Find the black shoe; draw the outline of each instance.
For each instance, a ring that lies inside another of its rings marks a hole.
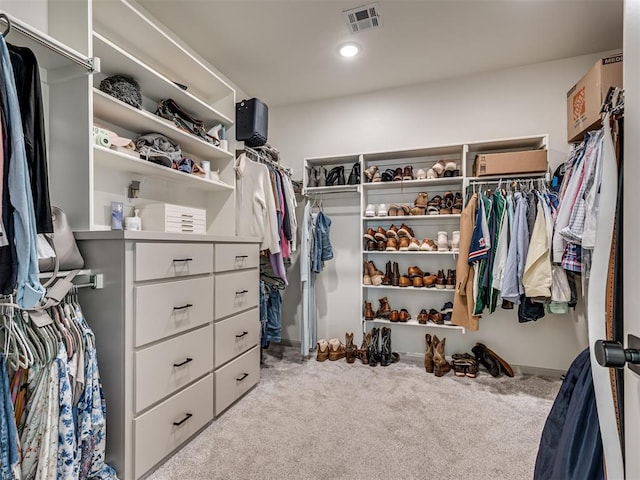
[[[378,347],[380,336],[380,332],[379,328],[375,327],[371,330],[371,341],[369,345],[368,354],[368,358],[369,366],[376,367],[380,361],[380,353]]]
[[[487,349],[483,344],[478,343],[471,349],[475,357],[477,362],[483,365],[489,372],[494,378],[500,375],[501,367],[499,362]]]
[[[386,169],[381,175],[381,177],[383,182],[388,182],[393,181],[394,177],[395,171],[391,169]]]
[[[355,163],[352,168],[349,176],[347,182],[348,185],[356,185],[360,184],[361,177],[360,172],[360,165],[359,163]]]
[[[338,169],[337,185],[345,185],[344,167],[340,166],[341,167],[337,167]]]
[[[327,172],[326,177],[326,186],[334,186],[338,180],[338,176],[340,167],[335,167],[333,168]]]

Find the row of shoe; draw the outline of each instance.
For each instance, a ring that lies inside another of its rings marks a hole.
[[[363,364],[375,367],[379,364],[384,367],[399,361],[399,354],[392,351],[391,344],[391,329],[387,327],[377,328],[374,327],[371,331],[364,334],[362,344],[359,349],[354,342],[354,334],[350,332],[345,333],[345,345],[337,338],[330,339],[329,341],[323,339],[318,341],[317,346],[317,353],[316,360],[322,362],[328,359],[334,361],[346,358],[347,363],[355,363],[356,359],[360,359]]]
[[[379,227],[375,230],[370,226],[363,236],[365,242],[365,250],[370,251],[448,251],[459,252],[460,231],[453,231],[451,243],[449,241],[449,234],[445,231],[438,231],[437,242],[429,238],[424,238],[421,242],[416,238],[413,229],[403,223],[399,228],[392,224],[386,231],[383,227]]]
[[[514,377],[514,372],[509,363],[493,351],[481,343],[477,343],[472,349],[473,355],[466,353],[456,353],[452,355],[452,359],[450,363],[447,362],[445,356],[445,345],[446,339],[440,340],[435,335],[425,334],[425,342],[426,344],[424,362],[425,370],[429,373],[433,373],[437,376],[442,376],[452,370],[457,377],[465,377],[476,378],[479,372],[479,366],[483,365],[493,377],[498,377],[503,373],[510,377]]]
[[[456,271],[452,269],[447,270],[446,276],[444,270],[440,270],[436,273],[424,272],[417,266],[410,266],[406,274],[400,274],[398,263],[389,261],[386,264],[384,273],[378,269],[373,261],[365,261],[363,265],[363,285],[382,286],[392,286],[421,288],[454,289],[456,284]]]
[[[417,318],[418,323],[423,324],[433,323],[439,325],[451,324],[451,318],[453,311],[453,302],[446,302],[440,311],[432,308],[427,311],[427,309],[423,308],[418,315]]]
[[[454,192],[448,191],[440,195],[435,195],[430,201],[427,192],[419,192],[413,204],[402,203],[398,204],[394,203],[390,205],[383,203],[377,205],[373,204],[368,204],[365,209],[365,217],[409,216],[435,215],[446,214],[460,214],[463,207],[463,200],[461,192]]]
[[[309,169],[309,178],[308,187],[318,187],[342,185],[357,185],[361,183],[360,164],[355,162],[346,181],[345,180],[344,166],[336,166],[327,171],[324,166],[314,166]]]
[[[408,165],[403,168],[398,166],[396,169],[389,168],[382,171],[376,166],[370,166],[365,171],[365,176],[368,182],[408,181],[413,180],[433,179],[443,177],[455,177],[460,176],[460,171],[455,161],[440,160],[427,170],[421,168],[416,171],[415,176],[413,170],[413,166]]]

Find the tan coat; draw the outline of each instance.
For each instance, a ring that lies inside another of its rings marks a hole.
[[[477,194],[473,194],[466,207],[461,214],[460,223],[460,229],[459,252],[456,269],[456,277],[457,281],[454,299],[454,304],[452,316],[452,323],[466,328],[473,331],[477,331],[479,327],[479,316],[474,316],[475,299],[473,291],[474,273],[474,267],[468,264],[468,258],[472,235],[475,226],[475,222],[478,204],[478,199]]]

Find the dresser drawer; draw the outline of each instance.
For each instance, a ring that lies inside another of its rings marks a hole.
[[[193,435],[213,418],[213,375],[208,376],[157,406],[134,420],[135,457],[135,478],[138,478]]]
[[[212,297],[214,278],[210,276],[149,285],[134,286],[135,312],[135,346],[139,346],[204,324],[213,320],[213,306]]]
[[[260,333],[259,310],[255,308],[253,309],[221,321],[215,324],[215,364],[216,368],[248,350],[258,344]]]
[[[213,271],[213,245],[209,243],[137,243],[135,247],[135,280],[140,281],[209,273]]]
[[[214,266],[214,271],[218,272],[256,267],[259,265],[259,244],[253,244],[231,243],[225,244],[221,243],[214,246],[215,257]]]
[[[184,334],[135,353],[135,411],[139,412],[158,400],[174,392],[213,369],[213,328],[211,324],[203,328]]]
[[[215,318],[219,319],[247,309],[257,305],[259,296],[259,272],[256,268],[252,270],[230,273],[216,274],[215,305]]]
[[[235,360],[226,365],[215,372],[215,414],[218,415],[259,381],[260,369],[260,347],[256,346]]]

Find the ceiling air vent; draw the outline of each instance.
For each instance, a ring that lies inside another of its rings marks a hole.
[[[381,22],[379,14],[379,3],[371,3],[373,4],[366,5],[342,12],[352,33],[357,33],[365,29],[374,28],[381,26]]]

